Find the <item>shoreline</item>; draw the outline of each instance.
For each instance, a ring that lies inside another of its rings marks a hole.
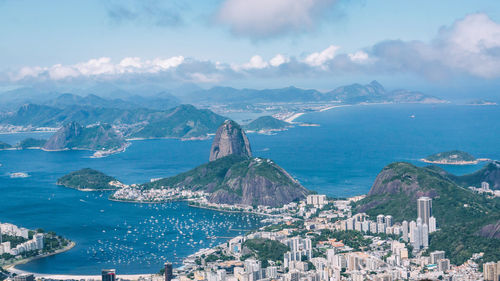
[[[433,161],[422,158],[423,159],[418,159],[422,162],[430,164],[445,165],[476,165],[480,163],[480,162],[484,162],[491,161],[490,159],[484,158],[477,159],[473,161],[462,161],[450,162],[445,160],[437,161]]]
[[[55,255],[65,252],[69,251],[70,250],[76,246],[75,242],[71,241],[67,246],[61,249],[59,249],[53,252],[41,255],[23,259],[19,260],[7,265],[2,266],[2,268],[12,273],[23,272],[25,271],[16,268],[14,267],[21,264],[25,264],[30,262],[36,260]]]

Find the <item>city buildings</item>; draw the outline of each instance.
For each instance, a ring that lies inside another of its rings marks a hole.
[[[429,225],[429,219],[432,215],[432,199],[428,197],[421,197],[417,199],[418,215],[418,219],[419,217],[422,221],[422,225],[423,224]]]
[[[102,281],[116,281],[116,270],[114,269],[103,269],[101,273],[102,279]]]

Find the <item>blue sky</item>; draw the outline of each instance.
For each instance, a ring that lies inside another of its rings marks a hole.
[[[60,83],[76,83],[80,81],[105,79],[115,81],[139,79],[177,83],[195,83],[203,85],[227,85],[264,88],[286,86],[292,84],[303,87],[325,89],[332,88],[342,83],[378,79],[394,87],[412,86],[433,89],[441,89],[464,84],[497,86],[500,75],[500,18],[500,3],[496,1],[432,1],[368,0],[364,1],[320,0],[205,0],[183,1],[137,0],[73,1],[69,0],[49,1],[0,0],[0,84],[5,85],[26,84],[53,81]]]

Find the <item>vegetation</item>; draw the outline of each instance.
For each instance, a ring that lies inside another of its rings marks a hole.
[[[256,131],[277,130],[282,130],[290,126],[290,124],[284,121],[275,118],[271,116],[263,116],[251,121],[248,125],[244,126],[245,130],[252,131]]]
[[[471,162],[476,161],[476,158],[470,154],[469,153],[457,150],[452,151],[437,153],[426,157],[425,160],[432,162],[446,162],[450,163],[459,162]]]
[[[0,141],[0,150],[4,149],[8,149],[13,147],[11,145],[4,142]]]
[[[330,239],[335,239],[341,242],[357,251],[364,248],[368,247],[372,243],[372,239],[366,239],[361,232],[357,231],[347,230],[349,231],[335,231],[324,229],[326,230],[321,230],[321,235],[314,234],[312,241],[313,246],[317,245],[321,241],[327,241]]]
[[[248,248],[257,259],[263,261],[261,262],[268,261],[280,261],[283,259],[283,255],[290,250],[289,247],[277,241],[268,239],[260,238],[250,239],[245,241],[242,246]]]
[[[487,238],[479,236],[480,229],[486,225],[495,223],[500,220],[500,198],[489,198],[484,195],[476,194],[461,186],[454,181],[452,175],[445,173],[440,169],[426,167],[422,168],[406,163],[393,163],[384,168],[378,177],[368,196],[354,205],[356,212],[365,212],[372,217],[379,214],[392,215],[395,221],[409,220],[415,220],[417,216],[417,197],[425,195],[433,198],[432,206],[434,215],[441,230],[430,235],[430,249],[438,249],[445,250],[452,263],[461,264],[474,253],[485,252],[485,259],[496,261],[500,252],[500,240],[495,238]]]
[[[93,106],[65,105],[60,107],[56,107],[44,105],[28,104],[21,107],[13,114],[0,119],[0,124],[9,124],[21,126],[48,127],[59,127],[69,122],[77,122],[85,126],[98,123],[104,123],[122,126],[125,137],[150,138],[168,137],[179,138],[203,137],[210,133],[214,133],[225,118],[216,114],[209,110],[202,110],[190,105],[182,105],[166,110],[149,109],[137,107],[131,108],[118,108],[118,104],[108,103],[103,106]]]
[[[195,190],[201,190],[213,193],[221,190],[225,192],[232,201],[226,203],[232,203],[237,202],[245,196],[243,193],[243,185],[249,182],[253,185],[257,185],[254,180],[264,178],[269,184],[263,187],[265,191],[273,192],[271,185],[274,186],[285,187],[293,198],[303,198],[308,191],[294,180],[280,167],[270,160],[259,158],[251,158],[234,155],[230,155],[202,165],[187,172],[178,175],[142,185],[143,188],[177,187]],[[272,201],[277,204],[283,204],[284,199],[276,198]],[[254,199],[263,199],[259,197]],[[261,202],[253,202],[257,204]]]
[[[214,133],[220,124],[224,122],[225,118],[216,114],[209,110],[200,110],[191,105],[182,105],[165,112],[152,113],[148,119],[148,124],[139,130],[131,134],[131,137],[140,138],[152,138],[171,137],[180,138],[203,137],[210,133]]]
[[[112,181],[116,181],[116,179],[101,172],[89,168],[85,168],[78,171],[73,172],[62,177],[58,179],[57,184],[72,188],[79,189],[103,190],[114,189],[118,188],[109,184]]]
[[[22,149],[35,148],[40,148],[44,146],[47,141],[48,140],[42,139],[40,139],[28,138],[23,140],[18,144],[18,148]]]

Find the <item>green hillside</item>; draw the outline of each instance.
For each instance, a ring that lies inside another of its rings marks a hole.
[[[500,259],[500,239],[480,237],[479,234],[484,226],[500,221],[500,198],[492,199],[474,193],[454,182],[452,177],[438,169],[415,166],[411,164],[402,162],[389,164],[381,171],[366,198],[356,203],[355,212],[364,212],[373,217],[379,214],[392,215],[395,221],[409,220],[415,220],[417,216],[417,199],[422,196],[428,196],[432,198],[433,214],[442,230],[431,235],[430,249],[441,249],[445,250],[453,263],[461,264],[475,252],[485,252],[485,257],[490,260]],[[489,237],[491,233],[480,233]]]
[[[65,186],[71,188],[79,189],[102,190],[117,189],[116,187],[109,185],[109,182],[116,181],[116,179],[101,172],[89,168],[85,168],[78,171],[73,172],[62,177],[58,179],[57,184]]]

